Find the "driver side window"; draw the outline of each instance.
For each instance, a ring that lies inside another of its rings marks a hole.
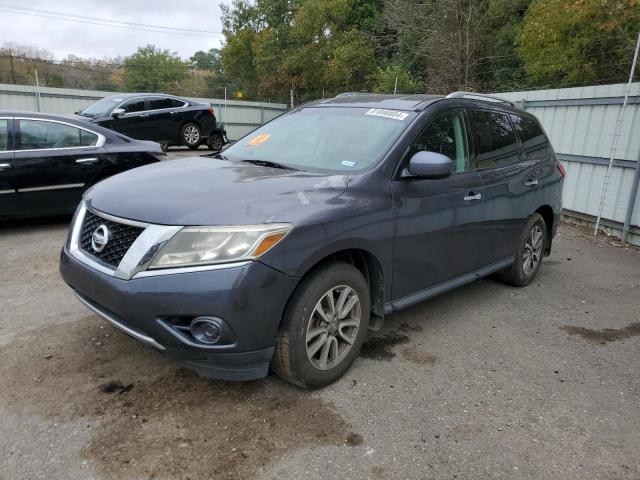
[[[410,149],[407,158],[408,160],[416,153],[420,151],[427,151],[439,153],[448,156],[452,161],[452,173],[462,172],[470,170],[470,166],[464,117],[462,109],[452,109],[439,114],[433,119],[428,124],[415,140]]]

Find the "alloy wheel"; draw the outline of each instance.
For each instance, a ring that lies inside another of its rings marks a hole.
[[[184,138],[187,143],[191,145],[193,145],[197,143],[200,139],[200,133],[197,127],[193,126],[194,125],[190,125],[185,128],[184,133]]]
[[[525,243],[523,253],[523,271],[527,276],[534,272],[540,262],[542,254],[543,240],[543,232],[540,225],[534,225],[529,234]]]
[[[328,370],[339,364],[347,355],[356,339],[361,319],[361,306],[360,299],[355,290],[348,286],[341,285],[332,288],[320,298],[311,314],[306,333],[306,350],[308,359],[313,366],[320,370]]]

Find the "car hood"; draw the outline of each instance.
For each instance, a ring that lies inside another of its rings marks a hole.
[[[97,184],[85,194],[85,199],[89,207],[119,217],[151,223],[169,225],[241,225],[283,221],[277,214],[290,209],[330,200],[342,194],[346,188],[349,177],[342,175],[327,175],[259,166],[253,164],[199,157],[154,164],[134,169],[112,177]]]

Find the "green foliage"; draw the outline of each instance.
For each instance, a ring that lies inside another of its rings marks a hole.
[[[421,81],[414,77],[408,70],[401,66],[397,65],[393,65],[385,68],[378,68],[372,79],[374,84],[373,88],[373,92],[378,93],[393,93],[396,86],[396,78],[397,80],[397,93],[401,94],[414,93],[419,93],[423,92],[424,87]]]
[[[564,0],[536,0],[527,11],[522,31],[517,38],[517,50],[523,59],[526,72],[536,84],[545,84],[550,86],[579,85],[596,82],[603,83],[621,81],[628,75],[635,43],[640,25],[640,3],[636,0],[580,0],[568,2]]]
[[[190,58],[191,63],[196,65],[195,66],[200,69],[209,70],[218,73],[222,73],[221,50],[216,48],[212,48],[205,52],[200,50],[196,52]]]
[[[152,45],[138,48],[136,53],[124,59],[124,83],[127,90],[131,91],[154,92],[180,91],[180,82],[186,79],[188,75],[188,64],[168,50],[159,49]]]

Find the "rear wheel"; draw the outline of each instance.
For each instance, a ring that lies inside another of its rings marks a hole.
[[[182,128],[181,133],[184,145],[185,145],[191,149],[197,149],[201,142],[201,131],[198,125],[191,123],[186,123]]]
[[[522,234],[515,256],[515,262],[510,266],[499,272],[499,277],[505,282],[515,286],[525,286],[529,284],[536,275],[540,267],[544,253],[547,239],[547,227],[543,218],[540,214],[536,213],[530,219]]]
[[[209,137],[208,146],[210,150],[215,151],[220,151],[224,145],[224,140],[221,134],[215,133]]]
[[[368,328],[370,312],[369,288],[365,279],[358,269],[349,264],[343,263],[334,263],[312,273],[304,279],[294,294],[286,310],[282,325],[277,337],[276,348],[272,362],[272,369],[283,379],[305,388],[318,388],[328,385],[341,377],[349,368],[359,353]]]

